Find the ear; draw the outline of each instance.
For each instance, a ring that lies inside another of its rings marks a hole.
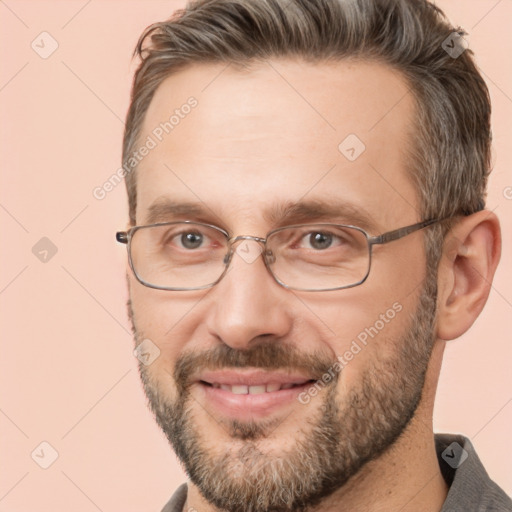
[[[469,329],[483,309],[489,295],[495,271],[501,255],[501,237],[499,220],[493,212],[487,210],[483,210],[459,220],[446,236],[443,248],[443,253],[438,270],[438,300],[437,335],[440,339],[449,340],[459,337]]]

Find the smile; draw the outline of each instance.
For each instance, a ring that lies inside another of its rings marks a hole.
[[[254,395],[279,391],[289,389],[296,387],[303,386],[304,384],[314,382],[314,379],[295,383],[290,382],[286,383],[272,383],[255,385],[233,384],[223,384],[216,382],[211,383],[203,381],[201,383],[214,388],[230,392],[237,395],[249,394]]]
[[[281,371],[265,371],[257,369],[241,370],[226,369],[214,371],[204,371],[198,374],[195,379],[199,399],[205,409],[210,410],[213,414],[240,420],[250,420],[267,417],[273,414],[283,414],[285,410],[294,407],[301,406],[297,396],[317,380],[310,375]]]

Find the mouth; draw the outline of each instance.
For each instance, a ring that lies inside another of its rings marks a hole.
[[[257,395],[265,393],[271,393],[294,388],[303,387],[307,384],[311,384],[315,382],[315,379],[310,379],[299,382],[289,382],[283,383],[273,382],[249,385],[243,384],[230,384],[215,382],[210,382],[201,380],[200,383],[206,386],[230,392],[236,395]]]
[[[238,371],[224,370],[215,372],[203,372],[195,382],[199,391],[199,399],[206,410],[211,411],[214,415],[245,420],[267,417],[276,413],[282,413],[287,409],[302,406],[298,399],[299,395],[313,385],[318,380],[309,375],[269,372],[257,370],[247,371]]]

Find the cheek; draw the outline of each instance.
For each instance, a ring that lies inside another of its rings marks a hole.
[[[343,368],[343,377],[342,382],[350,388],[354,382],[359,380],[362,373],[366,372],[370,367],[384,360],[395,360],[398,356],[398,352],[404,336],[410,327],[409,320],[410,314],[402,304],[395,302],[372,320],[368,320],[364,328],[360,329],[353,335],[344,339],[337,350],[338,360]]]
[[[404,337],[411,329],[411,318],[415,315],[423,285],[423,274],[418,279],[419,271],[415,269],[398,272],[390,272],[386,275],[380,274],[379,279],[369,280],[361,286],[340,292],[338,301],[326,296],[314,302],[307,302],[310,308],[334,334],[329,341],[330,349],[335,355],[341,368],[340,388],[351,389],[361,380],[361,375],[381,360],[396,360]]]
[[[365,288],[365,284],[359,287],[340,291],[337,296],[328,296],[320,297],[314,300],[301,297],[308,310],[314,314],[309,316],[314,325],[329,331],[328,342],[333,352],[338,356],[342,355],[348,350],[354,353],[358,352],[357,345],[364,347],[371,345],[374,340],[387,336],[394,340],[403,329],[403,324],[407,322],[410,313],[414,311],[421,287],[416,288],[412,293],[406,289],[401,290],[399,284]],[[352,356],[347,353],[347,359]]]
[[[157,346],[160,352],[159,356],[147,369],[147,373],[162,382],[171,377],[178,357],[186,351],[198,352],[211,347],[211,335],[208,331],[205,319],[207,315],[207,294],[209,290],[201,290],[185,292],[175,292],[152,289],[142,285],[130,275],[130,294],[135,324],[140,340],[148,339]]]
[[[142,285],[131,278],[130,283],[130,294],[135,326],[137,330],[138,341],[149,340],[157,346],[160,352],[159,356],[147,369],[149,374],[164,371],[172,371],[175,362],[189,333],[190,328],[185,320],[197,301],[185,301],[181,298],[178,298],[170,292],[151,289]]]

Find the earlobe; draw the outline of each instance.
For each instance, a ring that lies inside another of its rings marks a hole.
[[[443,254],[438,272],[438,302],[437,335],[440,339],[449,340],[459,337],[469,329],[483,309],[491,290],[492,282],[501,252],[501,238],[499,221],[494,213],[485,210],[464,218],[459,221],[446,236],[444,245]]]

